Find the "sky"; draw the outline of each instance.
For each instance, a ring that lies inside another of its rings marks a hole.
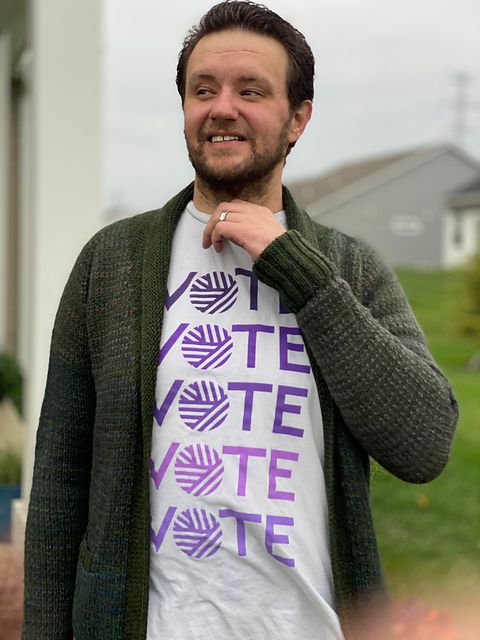
[[[462,143],[465,150],[480,160],[480,4],[477,0],[404,0],[397,2],[373,0],[271,0],[264,3],[290,22],[304,34],[313,51],[316,61],[314,113],[306,131],[288,159],[284,175],[285,182],[318,175],[344,162],[391,153],[428,144],[436,144],[455,140],[456,73],[467,75],[465,129]],[[200,0],[106,0],[104,11],[104,188],[106,208],[121,206],[130,212],[156,209],[194,178],[185,149],[181,106],[175,83],[177,56],[186,33],[215,2]]]

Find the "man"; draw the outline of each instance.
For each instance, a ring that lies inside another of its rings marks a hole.
[[[25,639],[198,638],[281,638],[338,640],[358,637],[373,608],[384,606],[384,588],[369,505],[369,455],[404,481],[425,482],[436,476],[446,464],[458,411],[449,386],[433,362],[399,285],[375,255],[358,241],[313,223],[280,184],[286,156],[304,131],[312,111],[314,58],[301,33],[265,7],[246,2],[224,2],[212,8],[186,39],[178,62],[177,83],[183,104],[186,144],[195,172],[195,182],[160,209],[116,223],[98,233],[82,251],[66,287],[55,324],[46,394],[38,433],[35,469],[26,537]]]

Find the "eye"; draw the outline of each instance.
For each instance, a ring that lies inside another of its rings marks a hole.
[[[251,97],[258,97],[262,95],[262,94],[259,90],[253,89],[243,89],[241,93],[242,96]]]
[[[213,90],[207,87],[200,87],[195,91],[195,95],[201,97],[203,96],[207,96],[213,94]]]

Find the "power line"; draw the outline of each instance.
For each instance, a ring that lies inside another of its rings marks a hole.
[[[467,121],[469,111],[476,109],[477,104],[470,100],[468,96],[468,87],[473,81],[473,77],[464,72],[458,71],[452,75],[455,87],[455,97],[453,105],[453,140],[460,146],[464,145],[466,134],[468,128]]]

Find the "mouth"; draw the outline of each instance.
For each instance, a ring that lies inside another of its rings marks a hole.
[[[242,136],[234,134],[229,134],[225,135],[212,135],[208,137],[209,142],[213,143],[213,144],[229,142],[236,142],[240,141],[241,142],[246,140],[246,138]]]

